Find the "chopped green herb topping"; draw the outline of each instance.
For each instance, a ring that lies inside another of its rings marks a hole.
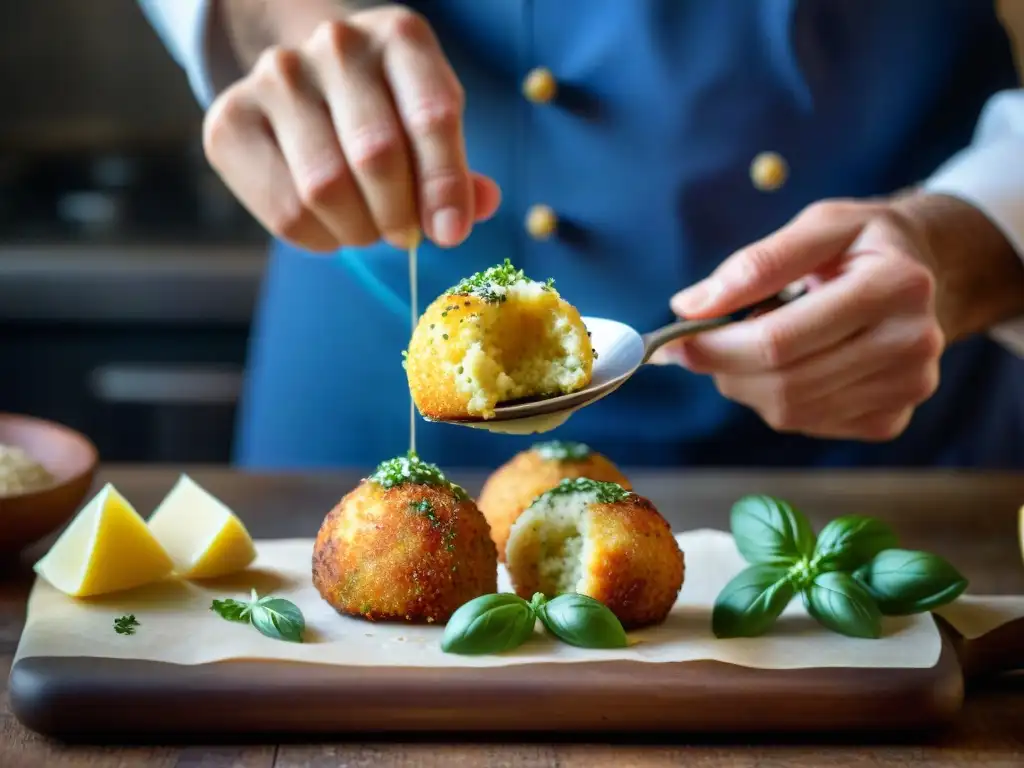
[[[410,503],[410,508],[414,513],[425,516],[435,528],[440,526],[440,522],[436,515],[433,505],[427,498],[419,501]]]
[[[141,625],[133,614],[129,614],[116,618],[112,624],[116,633],[124,635],[134,635],[137,627]]]
[[[588,478],[566,478],[561,481],[558,486],[549,490],[537,497],[532,504],[536,504],[551,497],[564,495],[581,494],[593,495],[595,501],[602,503],[616,503],[627,499],[633,494],[615,482],[596,481]]]
[[[421,460],[415,452],[411,451],[406,456],[396,457],[382,462],[368,479],[386,490],[407,483],[447,488],[460,500],[469,499],[468,494],[464,489],[448,480],[437,465]]]
[[[556,461],[579,461],[587,458],[592,452],[589,446],[581,442],[553,440],[532,445],[532,450],[538,454],[542,459]]]
[[[509,288],[517,284],[534,281],[526,277],[523,269],[516,269],[511,263],[509,259],[505,259],[503,264],[494,266],[464,279],[447,292],[453,295],[468,295],[478,297],[489,303],[505,302]],[[554,290],[554,280],[549,278],[542,287],[545,290]]]

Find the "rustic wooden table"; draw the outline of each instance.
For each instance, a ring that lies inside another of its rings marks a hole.
[[[689,738],[673,743],[499,742],[424,741],[405,743],[273,743],[272,735],[260,734],[252,745],[170,745],[155,747],[79,747],[52,743],[24,729],[11,715],[4,689],[0,689],[0,767],[40,768],[124,766],[237,767],[392,766],[443,767],[559,765],[563,768],[615,766],[824,766],[1018,766],[1024,765],[1024,675],[1014,675],[970,692],[964,711],[954,727],[925,743],[872,743],[871,739],[738,743],[719,738],[712,741]],[[746,492],[777,494],[804,509],[817,525],[839,514],[862,512],[886,519],[898,530],[905,546],[927,549],[952,559],[971,581],[973,592],[1024,594],[1024,570],[1017,528],[1017,511],[1024,502],[1024,475],[848,473],[630,473],[637,490],[652,499],[676,528],[726,527],[729,503]],[[220,469],[188,468],[191,475],[239,512],[256,537],[269,538],[314,534],[324,514],[359,478],[352,473],[287,476],[253,476]],[[0,660],[4,684],[23,624],[25,603],[32,581],[30,564],[49,544],[47,540],[7,567],[0,579]],[[107,467],[97,482],[112,481],[146,515],[170,488],[178,470]],[[476,492],[482,478],[472,473],[451,472],[453,478]]]

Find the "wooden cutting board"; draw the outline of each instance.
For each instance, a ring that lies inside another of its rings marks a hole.
[[[920,669],[830,669],[761,670],[714,662],[541,665],[487,669],[361,668],[277,662],[225,662],[193,666],[139,661],[74,657],[21,659],[12,668],[9,691],[11,710],[26,727],[45,735],[67,740],[111,740],[119,738],[212,737],[265,733],[317,734],[519,732],[772,732],[903,731],[941,726],[952,720],[962,706],[966,681],[1005,668],[1019,667],[1024,650],[1024,619],[969,642],[940,620],[944,641],[937,665]]]
[[[954,718],[962,705],[966,684],[1003,670],[1024,668],[1024,598],[970,597],[935,619],[922,619],[938,650],[935,663],[879,668],[834,666],[768,669],[720,661],[591,661],[526,663],[497,667],[445,667],[237,660],[204,663],[172,663],[134,658],[103,658],[92,655],[45,655],[55,632],[73,632],[66,621],[51,621],[52,630],[32,629],[33,606],[9,683],[10,708],[22,723],[37,732],[71,741],[182,737],[202,738],[261,733],[281,734],[532,732],[748,732],[899,731],[940,726]],[[202,637],[185,634],[166,642],[202,644]],[[881,641],[856,641],[858,654]]]

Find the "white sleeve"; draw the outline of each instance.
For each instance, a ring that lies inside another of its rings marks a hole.
[[[144,14],[159,35],[173,57],[186,73],[195,98],[205,109],[223,89],[239,78],[242,74],[225,31],[219,22],[219,14],[215,12],[214,3],[220,0],[137,0]]]
[[[991,97],[982,112],[971,144],[940,167],[924,184],[925,191],[954,196],[980,209],[1004,235],[1019,255],[1024,260],[1024,88],[999,92]],[[1024,358],[1024,315],[990,329],[990,335],[1017,355]]]

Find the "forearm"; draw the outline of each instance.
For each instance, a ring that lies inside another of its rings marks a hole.
[[[1024,315],[1024,263],[1002,232],[977,208],[956,198],[940,194],[913,194],[901,198],[894,203],[897,210],[909,216],[926,243],[925,258],[936,279],[936,310],[949,343],[986,331],[1003,322]]]
[[[264,50],[273,45],[295,46],[306,40],[318,25],[325,20],[340,19],[358,10],[380,4],[372,0],[219,0],[216,11],[221,14],[221,19],[235,55],[243,69],[249,70]]]

